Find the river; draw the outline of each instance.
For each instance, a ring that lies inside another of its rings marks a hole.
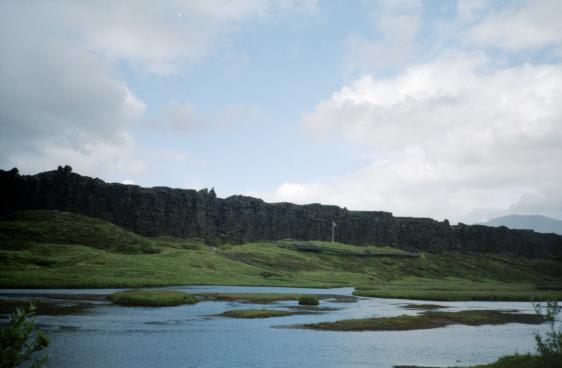
[[[69,315],[39,316],[38,322],[50,339],[48,367],[81,367],[85,368],[134,367],[180,367],[184,368],[207,367],[293,367],[306,368],[310,367],[337,368],[354,367],[389,368],[395,365],[444,366],[464,366],[491,362],[501,356],[509,354],[534,352],[534,332],[546,333],[546,326],[511,324],[496,326],[470,326],[454,325],[435,329],[395,332],[338,332],[283,328],[278,326],[374,316],[393,316],[403,314],[416,314],[420,311],[404,309],[404,304],[424,302],[393,299],[358,298],[357,302],[322,301],[321,306],[336,309],[320,313],[261,319],[235,319],[215,316],[227,310],[246,308],[273,308],[286,309],[297,304],[293,301],[283,301],[267,305],[242,302],[206,301],[191,305],[157,308],[116,306],[106,302],[99,302],[82,313]],[[172,288],[189,292],[266,292],[350,295],[353,288],[317,289],[259,287],[190,286]],[[473,309],[516,310],[533,314],[533,308],[530,302],[437,302],[449,311]],[[0,290],[1,297],[14,297],[22,294],[39,296],[48,294],[50,299],[57,299],[57,295],[107,294],[120,289],[74,290]]]

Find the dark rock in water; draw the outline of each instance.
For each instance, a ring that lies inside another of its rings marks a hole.
[[[203,189],[199,191],[161,187],[145,188],[133,185],[110,183],[73,173],[69,165],[56,170],[30,176],[20,175],[17,169],[6,171],[0,170],[0,214],[4,215],[19,210],[59,210],[73,212],[106,220],[143,235],[154,236],[196,237],[215,241],[219,239],[234,243],[255,240],[272,240],[290,238],[300,240],[331,240],[332,220],[337,223],[336,240],[359,245],[371,244],[435,252],[454,250],[465,252],[506,252],[530,258],[560,256],[562,249],[562,237],[554,234],[542,234],[527,230],[512,230],[504,227],[496,228],[479,225],[470,226],[462,224],[451,226],[447,220],[441,222],[428,218],[393,217],[392,213],[379,211],[351,211],[335,206],[315,204],[299,205],[288,203],[267,203],[259,199],[245,196],[232,196],[224,199],[216,197],[214,190]]]

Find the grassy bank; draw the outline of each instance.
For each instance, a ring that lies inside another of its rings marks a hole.
[[[282,310],[260,309],[245,309],[241,310],[232,310],[221,313],[219,316],[234,318],[252,319],[259,318],[265,318],[278,317],[289,316],[293,315],[302,314],[303,312],[288,311]]]
[[[540,357],[531,355],[514,355],[500,358],[495,362],[489,364],[466,367],[464,368],[543,368],[545,367]],[[397,365],[392,368],[438,368],[440,367],[413,366],[407,366]],[[461,368],[460,366],[455,368]]]
[[[528,355],[512,355],[504,357],[499,359],[493,363],[480,365],[471,366],[465,368],[545,368],[542,360],[539,356],[526,354]],[[417,366],[411,365],[406,366],[404,365],[396,365],[392,368],[440,368],[438,367]]]
[[[488,364],[475,366],[469,368],[544,368],[543,362],[541,358],[537,356],[529,355],[514,355],[500,358],[496,362]],[[560,366],[562,367],[562,362]]]
[[[491,324],[495,325],[511,323],[539,324],[543,322],[543,318],[534,314],[520,314],[497,311],[483,310],[469,310],[471,311],[447,312],[427,312],[414,316],[403,315],[395,317],[370,318],[345,320],[302,325],[303,328],[318,330],[343,331],[401,331],[438,328],[453,324],[459,324],[475,326]]]
[[[197,302],[197,299],[191,295],[183,292],[172,290],[128,290],[115,293],[109,296],[109,300],[115,304],[127,306],[148,306],[152,307],[173,306],[188,304],[193,304]]]
[[[550,260],[533,260],[501,254],[463,254],[454,252],[441,254],[422,253],[417,258],[368,257],[364,258],[298,251],[283,246],[293,241],[247,243],[242,245],[221,245],[211,252],[204,242],[196,239],[150,238],[140,236],[103,221],[67,213],[43,211],[28,211],[0,221],[0,287],[65,288],[140,287],[170,285],[247,285],[313,287],[358,287],[356,295],[441,300],[521,300],[562,298],[562,289],[551,290],[544,285],[560,285],[562,278],[562,268],[560,263]],[[346,244],[323,242],[298,242],[323,247],[332,247],[352,252],[391,253],[400,251],[392,248],[371,246],[362,247]]]
[[[561,299],[562,295],[559,290],[538,289],[535,284],[525,283],[507,283],[494,280],[475,280],[456,278],[433,279],[423,278],[404,278],[377,285],[371,285],[365,288],[360,287],[352,293],[357,296],[422,300],[447,301],[464,301],[468,300],[479,301],[540,301]]]

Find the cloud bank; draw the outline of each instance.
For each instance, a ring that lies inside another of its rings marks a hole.
[[[0,164],[4,169],[16,166],[27,173],[54,169],[58,164],[72,163],[78,172],[120,181],[125,177],[155,170],[164,166],[154,162],[154,157],[161,157],[161,148],[143,147],[134,134],[150,106],[136,96],[116,71],[119,67],[132,73],[159,78],[171,78],[185,70],[195,66],[226,43],[229,35],[237,31],[239,24],[249,19],[271,17],[280,12],[313,12],[315,1],[268,1],[264,0],[220,1],[108,1],[96,2],[48,1],[0,1]],[[187,104],[167,109],[159,122],[164,128],[189,130],[191,123],[201,125]],[[179,160],[183,164],[194,162],[197,166],[201,160]],[[186,156],[184,152],[169,152],[174,157]]]
[[[497,69],[482,54],[448,54],[433,62],[412,67],[393,78],[381,79],[366,75],[341,88],[328,99],[320,102],[313,111],[303,116],[302,123],[309,134],[322,137],[336,136],[352,145],[364,146],[375,158],[372,163],[348,177],[336,179],[332,184],[306,183],[283,183],[269,199],[279,201],[336,203],[355,209],[386,209],[401,215],[431,216],[476,221],[488,215],[507,210],[529,212],[550,210],[552,215],[559,215],[562,204],[562,197],[556,189],[562,186],[562,173],[559,169],[562,155],[562,65],[526,65]]]

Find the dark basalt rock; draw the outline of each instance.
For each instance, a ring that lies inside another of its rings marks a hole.
[[[143,235],[154,236],[196,237],[206,239],[221,239],[234,243],[255,240],[272,240],[290,238],[300,240],[330,240],[332,220],[337,223],[337,241],[361,245],[371,244],[391,246],[408,250],[422,250],[432,252],[451,250],[466,252],[507,252],[524,257],[559,257],[562,251],[562,237],[554,234],[542,234],[527,230],[512,230],[505,227],[496,228],[479,225],[463,225],[451,226],[447,220],[441,222],[426,218],[394,217],[390,212],[374,211],[351,211],[335,206],[315,204],[299,205],[288,203],[267,203],[259,199],[245,196],[232,196],[224,199],[217,198],[213,189],[200,191],[162,187],[144,188],[139,186],[110,183],[73,173],[68,165],[57,170],[41,173],[32,176],[20,175],[17,169],[6,171],[0,170],[0,214],[4,215],[15,211],[32,209],[69,211],[103,219]]]

